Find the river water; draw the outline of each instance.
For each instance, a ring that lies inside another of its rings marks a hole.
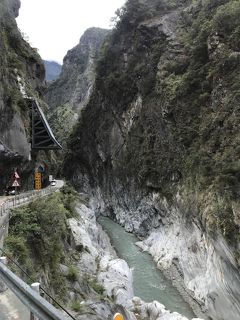
[[[149,254],[140,251],[140,250],[135,244],[138,240],[134,235],[125,231],[124,228],[106,217],[100,217],[98,221],[109,236],[111,242],[119,257],[125,260],[133,270],[133,280],[134,294],[147,302],[150,302],[156,300],[165,305],[166,309],[177,312],[191,319],[195,317],[189,305],[185,302],[176,289],[169,280],[164,277],[160,270],[156,268],[156,265]]]

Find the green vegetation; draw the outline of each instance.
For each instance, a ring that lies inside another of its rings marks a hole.
[[[96,81],[103,94],[107,96],[111,93],[111,101],[117,103],[119,111],[136,97],[138,92],[144,96],[148,95],[155,86],[155,77],[158,61],[164,49],[163,42],[165,37],[157,32],[157,27],[150,29],[143,25],[139,26],[142,21],[152,18],[154,14],[155,6],[138,0],[134,0],[127,2],[123,8],[117,12],[118,17],[116,27],[111,37],[105,42],[97,67],[97,74]],[[134,52],[132,52],[127,48],[134,48]]]
[[[77,280],[78,278],[78,271],[75,266],[72,266],[72,264],[69,268],[67,276],[67,279],[73,282]]]
[[[77,217],[77,213],[75,207],[76,201],[79,196],[78,195],[78,194],[74,188],[68,184],[65,184],[61,189],[60,197],[63,204],[66,210],[66,217],[69,218],[73,217]]]
[[[75,300],[71,303],[71,309],[76,312],[80,312],[82,309],[82,307],[79,301]]]
[[[95,278],[93,278],[88,281],[88,282],[90,286],[91,287],[92,287],[94,291],[101,295],[103,294],[105,290],[103,286],[100,284],[99,284]]]
[[[44,198],[29,204],[29,205],[13,210],[9,231],[9,235],[5,242],[5,248],[10,256],[17,260],[31,278],[36,279],[43,276],[43,272],[49,279],[49,285],[55,292],[57,297],[60,299],[64,298],[66,291],[66,281],[59,268],[59,264],[65,261],[67,257],[64,245],[66,243],[68,232],[66,223],[66,219],[77,215],[73,208],[76,198],[76,194],[72,192],[70,187],[65,186],[61,192],[55,193],[46,199]],[[77,277],[77,271],[71,266],[67,277],[73,282]],[[14,265],[14,270],[29,281]]]
[[[166,65],[166,76],[159,79],[160,94],[165,96],[164,103],[171,112],[176,126],[174,134],[179,144],[184,146],[185,154],[181,151],[178,156],[181,162],[174,160],[171,164],[178,167],[185,178],[182,182],[191,190],[204,194],[200,207],[202,211],[206,210],[206,204],[210,205],[207,220],[207,227],[214,232],[219,229],[231,245],[236,246],[238,239],[239,227],[235,222],[231,203],[239,198],[240,182],[238,152],[236,148],[239,140],[237,126],[240,116],[238,111],[240,86],[239,69],[239,55],[235,53],[239,46],[239,39],[237,35],[239,31],[239,20],[240,6],[239,1],[219,1],[214,3],[210,1],[201,2],[196,0],[199,10],[193,14],[190,27],[182,30],[181,40],[189,61],[182,73],[179,74],[177,65],[173,66],[169,71]],[[208,202],[211,195],[211,204]]]
[[[12,211],[12,217],[10,221],[9,234],[5,241],[4,248],[10,258],[11,257],[20,265],[24,272],[23,272],[11,262],[9,267],[29,284],[36,281],[40,281],[43,288],[52,295],[59,302],[78,313],[87,313],[96,314],[92,309],[81,305],[80,301],[87,298],[90,292],[97,299],[102,299],[103,295],[104,289],[92,275],[80,272],[76,265],[81,258],[81,253],[75,250],[70,247],[70,236],[67,224],[67,218],[76,217],[77,214],[74,207],[76,200],[81,201],[85,201],[84,199],[80,199],[77,193],[68,185],[64,185],[60,192],[56,192],[52,195]],[[74,298],[70,297],[69,292],[74,292]],[[26,277],[26,272],[30,277]]]
[[[219,7],[215,14],[213,18],[213,27],[217,32],[221,33],[225,36],[230,36],[229,42],[231,42],[231,37],[239,32],[239,27],[240,29],[239,23],[240,9],[240,5],[239,1],[235,0],[233,1],[229,1],[225,4]]]

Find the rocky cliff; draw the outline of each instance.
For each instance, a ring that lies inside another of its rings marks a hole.
[[[239,150],[239,114],[240,4],[237,0],[217,0],[147,1],[129,0],[119,12],[116,27],[106,42],[98,65],[95,86],[86,108],[82,109],[81,117],[69,143],[69,152],[66,157],[64,171],[78,189],[92,194],[95,209],[114,218],[127,228],[145,239],[141,246],[152,254],[161,268],[176,267],[182,275],[185,285],[211,319],[240,319],[240,301],[238,293],[240,288],[239,261],[239,201],[240,183],[238,154]]]
[[[89,28],[83,35],[80,40],[79,44],[69,51],[65,57],[63,63],[62,71],[59,78],[48,87],[45,93],[45,98],[50,107],[49,115],[50,117],[50,122],[57,135],[64,144],[71,131],[71,129],[76,122],[81,111],[88,101],[93,86],[95,75],[95,67],[103,41],[109,31],[104,29],[96,28]]]
[[[44,64],[46,72],[45,78],[47,82],[53,81],[57,79],[59,76],[60,75],[62,66],[58,63],[54,61],[50,61],[44,60]]]
[[[43,90],[45,73],[43,64],[38,54],[23,38],[19,30],[15,21],[15,17],[17,17],[20,4],[20,0],[1,0],[0,3],[0,110],[1,114],[0,121],[0,193],[6,185],[10,177],[10,173],[14,167],[18,167],[26,179],[33,164],[29,163],[30,145],[30,122],[29,109],[24,98],[24,94],[34,96],[39,99]]]

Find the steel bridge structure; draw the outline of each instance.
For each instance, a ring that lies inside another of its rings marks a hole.
[[[30,113],[32,125],[32,129],[31,146],[32,150],[53,150],[62,149],[62,147],[55,137],[45,116],[38,102],[35,98],[27,98],[30,109]]]

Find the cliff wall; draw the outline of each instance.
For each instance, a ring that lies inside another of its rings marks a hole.
[[[64,171],[78,189],[92,194],[95,209],[114,218],[128,229],[147,239],[142,248],[150,251],[160,266],[167,267],[175,263],[179,268],[185,283],[207,314],[214,319],[240,319],[240,302],[238,292],[240,288],[239,270],[239,201],[240,183],[238,154],[239,128],[239,61],[240,57],[239,28],[240,5],[238,1],[231,0],[177,1],[147,1],[129,0],[119,12],[115,29],[105,43],[103,52],[97,67],[95,87],[72,135],[69,144],[69,151],[66,156]],[[174,250],[170,248],[174,242],[178,244]],[[168,253],[165,264],[163,256]]]
[[[33,165],[29,160],[30,148],[30,121],[29,108],[24,98],[24,94],[40,99],[44,84],[45,71],[40,57],[35,49],[31,48],[29,44],[24,40],[16,25],[15,17],[17,17],[20,4],[20,0],[14,0],[10,1],[2,0],[0,2],[0,115],[1,113],[0,122],[0,193],[5,188],[14,167],[18,167],[26,180]]]
[[[59,78],[48,86],[45,92],[45,99],[50,107],[49,112],[50,122],[56,134],[64,145],[83,108],[88,102],[94,83],[96,62],[99,56],[102,44],[109,31],[101,28],[88,28],[80,39],[79,44],[70,50],[64,58],[62,70]]]

